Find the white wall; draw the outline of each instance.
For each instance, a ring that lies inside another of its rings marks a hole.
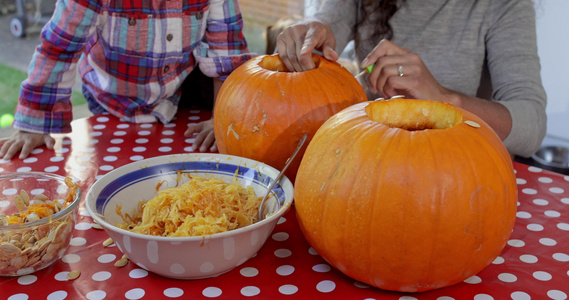
[[[548,137],[565,140],[569,142],[569,0],[534,0],[536,9],[537,34],[538,50],[540,56],[542,71],[541,69],[542,80],[548,99],[547,109],[548,125],[547,133]]]

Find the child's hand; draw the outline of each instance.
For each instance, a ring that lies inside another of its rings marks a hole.
[[[16,131],[8,138],[0,139],[0,145],[2,146],[0,149],[0,157],[5,160],[9,160],[13,157],[20,151],[19,159],[24,159],[28,157],[32,150],[36,148],[45,144],[48,149],[53,149],[55,141],[51,136],[47,134],[33,133],[21,131]]]
[[[213,125],[213,119],[212,119],[198,123],[190,124],[189,123],[188,128],[184,134],[185,137],[192,137],[197,133],[194,143],[192,147],[193,151],[199,149],[200,152],[207,152],[205,151],[218,152],[217,145],[215,139]]]

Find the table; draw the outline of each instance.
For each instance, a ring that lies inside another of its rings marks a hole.
[[[569,177],[519,163],[514,163],[519,191],[519,203],[515,228],[506,248],[494,262],[480,273],[454,286],[417,294],[387,292],[350,279],[326,263],[306,242],[298,226],[294,208],[284,216],[274,230],[273,234],[256,256],[234,270],[214,278],[187,281],[164,278],[145,271],[132,262],[122,268],[113,264],[123,256],[116,246],[106,247],[102,244],[109,236],[103,231],[95,228],[82,203],[79,208],[79,215],[70,247],[62,259],[50,267],[30,275],[0,278],[0,299],[18,300],[31,299],[276,299],[434,299],[438,300],[461,299],[490,300],[497,299],[567,299],[569,294]],[[91,184],[106,173],[128,163],[150,157],[192,151],[193,138],[183,138],[187,124],[211,118],[211,112],[196,110],[179,111],[175,121],[168,125],[123,123],[109,115],[99,115],[73,121],[73,133],[57,136],[56,150],[36,149],[30,157],[24,160],[0,161],[0,172],[25,171],[50,172],[72,177],[80,181],[84,198]],[[80,277],[72,281],[67,281],[67,273],[72,270],[81,270]]]

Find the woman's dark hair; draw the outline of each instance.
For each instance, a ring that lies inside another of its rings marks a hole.
[[[389,21],[398,9],[400,4],[402,4],[405,0],[358,0],[358,14],[356,28],[365,23],[371,18],[373,18],[373,22],[377,24],[372,35],[372,39],[376,40],[385,39],[392,39],[393,35],[393,31],[389,23]],[[359,36],[356,33],[356,43],[358,43]]]

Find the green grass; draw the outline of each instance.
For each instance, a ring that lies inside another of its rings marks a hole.
[[[27,78],[27,74],[17,69],[1,64],[0,65],[0,115],[7,114],[5,113],[13,114],[18,100],[21,82]],[[72,94],[72,101],[73,105],[78,105],[85,104],[86,101],[81,92],[73,91]]]

